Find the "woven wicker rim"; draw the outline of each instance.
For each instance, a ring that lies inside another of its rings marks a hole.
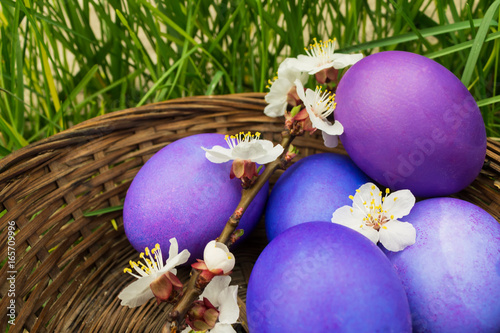
[[[125,238],[120,211],[94,216],[85,216],[86,212],[120,205],[133,178],[140,168],[153,154],[166,145],[182,137],[205,132],[233,133],[241,131],[258,131],[264,134],[264,138],[279,142],[283,119],[268,118],[262,113],[265,103],[260,93],[219,96],[205,96],[184,98],[111,113],[89,120],[63,132],[25,147],[0,160],[0,210],[7,212],[1,217],[0,242],[8,244],[8,221],[15,221],[18,232],[15,236],[15,296],[16,322],[8,332],[159,332],[165,320],[169,305],[156,306],[153,300],[141,307],[133,309],[120,306],[116,296],[132,279],[122,271],[128,261],[138,255]],[[481,173],[471,186],[456,195],[485,209],[498,220],[500,216],[499,202],[500,144],[489,138],[485,164]],[[246,287],[254,262],[267,243],[262,223],[243,245],[235,250],[238,262],[233,274],[233,283],[240,284],[241,314],[240,320],[246,330],[245,305]],[[342,148],[326,149],[319,134],[296,139],[294,143],[300,150],[302,157],[322,152],[346,153]],[[9,264],[4,264],[1,270],[2,282],[0,290],[0,330],[6,331],[9,301]],[[7,258],[8,246],[1,246],[1,258]],[[189,269],[180,269],[180,278],[186,280]],[[119,230],[113,228],[110,220],[115,220]],[[279,175],[270,180],[273,185]]]

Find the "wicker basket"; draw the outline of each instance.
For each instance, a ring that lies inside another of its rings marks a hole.
[[[153,299],[142,307],[131,309],[120,306],[117,295],[133,279],[121,270],[138,255],[125,238],[120,210],[97,216],[86,216],[86,212],[120,205],[133,178],[140,168],[153,154],[166,145],[182,137],[205,132],[232,133],[242,131],[259,131],[267,138],[279,143],[283,120],[266,117],[262,112],[265,105],[263,94],[253,93],[224,96],[184,98],[111,113],[82,123],[66,131],[21,149],[0,160],[0,211],[7,211],[1,218],[1,256],[2,260],[0,298],[0,331],[6,332],[8,307],[10,303],[9,288],[15,286],[15,324],[8,332],[160,332],[170,306],[164,304],[158,307]],[[457,195],[484,208],[498,219],[500,215],[500,194],[497,189],[500,172],[500,144],[490,138],[486,161],[482,172],[471,186]],[[246,330],[245,308],[244,303],[247,283],[255,260],[267,242],[261,221],[260,227],[234,252],[238,259],[232,282],[240,285],[241,321]],[[297,138],[293,143],[300,149],[301,157],[325,151],[345,153],[342,148],[325,149],[320,135]],[[6,263],[8,248],[8,221],[15,221],[15,268]],[[189,272],[188,268],[180,270],[181,279],[186,280]],[[15,285],[10,283],[10,275],[15,274]],[[112,220],[116,221],[118,231],[113,227]],[[276,182],[279,171],[270,182]]]

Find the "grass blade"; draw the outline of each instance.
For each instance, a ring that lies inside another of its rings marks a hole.
[[[224,74],[221,70],[217,71],[209,85],[205,94],[206,95],[212,95],[215,87],[220,81]]]
[[[427,57],[431,59],[433,59],[454,53],[463,50],[470,48],[471,48],[474,42],[472,39],[471,41],[469,41],[454,45],[450,47],[442,49],[438,51],[426,54],[424,55]],[[488,35],[485,39],[484,41],[485,43],[494,40],[498,38],[500,38],[500,31]]]
[[[491,22],[494,16],[497,12],[497,8],[498,8],[500,4],[500,0],[496,0],[488,9],[485,14],[483,21],[479,27],[478,31],[465,66],[461,81],[465,86],[469,86],[482,47],[488,30]]]
[[[82,214],[86,217],[96,216],[112,212],[119,211],[123,210],[123,205],[117,205],[119,206],[114,206],[101,209],[93,211],[88,212],[84,212],[84,214]]]
[[[500,103],[500,95],[499,95],[492,97],[481,100],[477,102],[477,104],[480,108],[481,107],[497,103]]]
[[[416,40],[419,38],[414,32],[410,33],[388,37],[365,43],[358,44],[354,46],[342,48],[337,52],[342,52],[347,53],[372,49],[379,47],[384,47]],[[422,37],[436,36],[441,34],[450,33],[470,28],[470,21],[462,21],[464,22],[455,23],[444,26],[433,27],[419,30]],[[498,24],[495,20],[483,21],[485,19],[475,19],[473,22],[476,27],[484,22],[488,26]]]

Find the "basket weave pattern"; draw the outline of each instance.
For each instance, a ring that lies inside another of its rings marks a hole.
[[[230,134],[242,131],[259,131],[268,139],[279,142],[284,121],[265,116],[263,94],[253,93],[211,97],[193,97],[174,100],[116,112],[89,120],[63,132],[14,152],[0,161],[0,211],[7,211],[1,218],[0,231],[0,258],[7,258],[7,230],[9,221],[14,221],[18,232],[15,236],[15,292],[16,322],[8,332],[160,332],[170,306],[165,305],[157,306],[154,300],[139,308],[131,309],[119,305],[118,293],[134,279],[123,272],[129,260],[137,258],[137,253],[129,244],[124,234],[121,211],[116,211],[96,216],[87,216],[89,212],[122,204],[131,181],[142,165],[155,153],[166,145],[180,138],[198,133],[215,132]],[[499,220],[500,214],[500,195],[497,190],[500,173],[500,144],[489,138],[487,157],[483,171],[472,185],[455,196],[480,205]],[[240,320],[245,328],[245,305],[246,286],[254,261],[267,242],[261,225],[247,241],[234,251],[237,261],[232,284],[240,284],[241,312]],[[346,153],[341,147],[333,149],[325,148],[320,135],[306,136],[294,140],[302,157],[321,152]],[[0,271],[0,331],[6,331],[10,268],[5,263]],[[181,280],[186,281],[190,269],[186,268],[179,271]],[[116,221],[119,230],[113,229],[112,220]],[[271,180],[271,186],[279,175],[279,171]]]

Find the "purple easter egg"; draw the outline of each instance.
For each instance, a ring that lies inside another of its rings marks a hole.
[[[394,265],[406,290],[412,314],[414,332],[498,332],[500,328],[500,225],[494,218],[481,208],[462,200],[450,198],[436,198],[422,201],[417,203],[405,220],[413,224],[417,233],[416,243],[400,252],[385,252]]]
[[[273,188],[267,204],[265,216],[267,238],[271,240],[288,228],[301,223],[312,221],[330,221],[333,213],[336,209],[345,205],[350,205],[353,203],[349,198],[360,186],[370,180],[352,161],[349,157],[343,155],[330,153],[322,153],[308,156],[300,160],[285,171]]]
[[[248,285],[246,306],[248,323],[250,332],[268,333],[277,332],[411,332],[411,317],[407,299],[401,282],[391,264],[381,250],[364,236],[344,226],[327,222],[309,222],[292,227],[278,236],[263,250],[252,271]]]
[[[215,145],[227,146],[223,135],[211,133],[194,135],[175,141],[159,151],[142,167],[133,180],[127,193],[124,204],[123,215],[125,232],[132,246],[139,251],[143,251],[145,247],[153,247],[157,242],[166,252],[170,246],[169,239],[175,237],[179,244],[179,250],[188,249],[191,254],[190,262],[202,258],[205,244],[219,236],[228,219],[234,211],[241,197],[241,183],[239,179],[230,179],[231,162],[216,164],[208,161],[201,147],[211,148]],[[243,216],[238,227],[248,235],[258,222],[265,206],[269,187],[267,183],[260,191]]]
[[[371,55],[363,59],[350,68],[343,77],[336,92],[337,107],[335,111],[335,117],[344,127],[344,132],[340,138],[350,157],[365,173],[379,183],[394,190],[409,189],[418,197],[444,196],[460,191],[469,185],[477,176],[481,170],[486,152],[486,131],[480,111],[473,97],[457,77],[447,69],[436,62],[423,56],[407,52],[397,51],[389,51]]]

